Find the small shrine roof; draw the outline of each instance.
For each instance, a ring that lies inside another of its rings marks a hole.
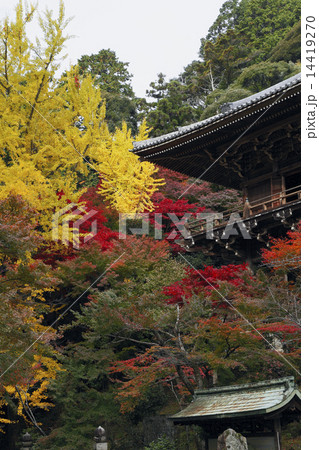
[[[195,392],[195,397],[190,405],[170,418],[175,422],[186,421],[192,419],[215,419],[262,415],[273,413],[279,410],[287,408],[295,399],[299,404],[300,400],[300,392],[296,389],[293,376],[274,380],[256,383],[219,387],[203,390],[199,390]]]

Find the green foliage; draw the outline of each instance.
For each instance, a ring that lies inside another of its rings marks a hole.
[[[215,42],[219,36],[225,33],[230,29],[233,29],[237,23],[238,17],[238,7],[241,0],[228,0],[224,2],[219,11],[219,14],[212,26],[209,29],[205,39],[201,40],[200,54],[203,58],[204,54],[204,46],[207,41]]]
[[[225,12],[219,16],[211,29],[216,31],[209,34],[203,46],[203,52],[206,65],[213,67],[213,76],[219,84],[219,88],[226,88],[235,81],[243,68],[248,67],[269,57],[272,50],[286,35],[300,18],[300,0],[289,0],[283,4],[278,0],[242,0],[239,4],[235,1],[223,4],[236,14],[231,21],[227,14],[224,18]],[[294,50],[298,51],[295,45]]]
[[[193,107],[188,101],[188,95],[187,88],[178,79],[173,79],[168,82],[165,81],[165,76],[162,74],[158,74],[158,83],[151,83],[151,88],[148,92],[148,96],[157,99],[157,102],[148,104],[149,111],[146,117],[148,125],[152,128],[151,132],[151,136],[157,136],[174,131],[180,126],[196,121],[199,116],[198,110]]]
[[[152,442],[146,447],[144,447],[144,450],[197,450],[202,447],[203,442],[202,439],[203,431],[201,427],[192,425],[194,426],[175,426],[174,440],[167,436],[160,436],[157,440]]]
[[[301,57],[301,21],[299,21],[289,30],[285,36],[272,50],[270,54],[269,61],[280,61],[295,62],[300,61]]]
[[[131,97],[134,95],[130,83],[132,76],[128,71],[128,67],[129,63],[122,63],[117,57],[114,51],[107,49],[108,50],[102,49],[99,53],[90,55],[83,55],[78,61],[79,70],[80,74],[90,74],[102,91],[117,94],[119,93],[125,96]]]
[[[250,49],[249,44],[249,40],[244,32],[231,29],[217,38],[216,42],[211,42],[207,41],[205,45],[205,58],[206,66],[210,68],[212,76],[220,88],[226,89],[236,78],[242,68],[250,64],[253,57],[253,53]]]
[[[157,439],[157,440],[151,443],[146,447],[145,446],[144,450],[176,450],[176,448],[174,442],[166,436],[164,436]]]
[[[131,130],[134,136],[136,135],[138,130],[137,121],[137,107],[136,100],[132,98],[119,94],[106,92],[102,92],[102,98],[105,102],[106,112],[105,117],[108,127],[111,132],[114,132],[116,128],[120,128],[124,120],[127,125]]]
[[[158,78],[155,82],[151,82],[150,85],[150,89],[146,91],[147,96],[159,100],[163,98],[167,95],[167,83],[165,80],[166,74],[165,76],[162,72],[158,74]]]
[[[271,51],[293,26],[299,21],[301,13],[301,5],[300,0],[286,0],[284,3],[280,0],[242,0],[239,4],[237,29],[245,34],[249,40],[252,51],[256,51],[258,55],[255,61],[261,61],[268,57]]]
[[[185,86],[185,90],[187,94],[187,100],[190,105],[197,109],[201,110],[205,104],[205,99],[208,94],[215,88],[214,83],[210,70],[207,70],[204,62],[194,60],[184,68],[183,72],[179,75],[178,80]]]
[[[142,447],[142,439],[141,428],[132,422],[130,418],[120,414],[118,405],[114,400],[107,375],[108,354],[107,345],[103,346],[103,352],[92,343],[85,345],[79,344],[75,346],[70,345],[65,351],[65,355],[62,360],[65,371],[60,373],[56,381],[52,386],[51,394],[57,406],[58,412],[52,431],[44,438],[38,440],[39,448],[50,448],[50,450],[72,450],[76,447],[81,448],[90,448],[93,444],[93,437],[95,428],[100,425],[106,429],[108,441],[113,449],[133,449]]]
[[[297,61],[300,57],[300,26],[298,22],[300,18],[300,0],[290,0],[284,3],[277,0],[244,0],[240,2],[236,0],[231,0],[224,3],[216,20],[210,29],[206,39],[202,41],[201,54],[206,65],[206,71],[210,71],[215,83],[220,88],[224,89],[234,82],[244,68],[265,60],[270,56],[272,61]]]
[[[60,292],[66,292],[72,301],[79,294],[120,255],[125,252],[123,259],[110,270],[93,291],[97,299],[101,293],[101,300],[82,307],[80,313],[75,312],[68,320],[69,324],[61,327],[64,337],[64,355],[61,359],[64,371],[60,373],[51,390],[51,394],[57,406],[58,414],[54,422],[54,428],[47,437],[39,440],[40,448],[61,449],[73,449],[75,441],[84,448],[89,448],[93,441],[93,431],[99,425],[106,427],[108,440],[114,449],[134,449],[143,447],[142,424],[143,416],[154,414],[165,404],[166,398],[165,394],[160,386],[148,389],[133,414],[121,415],[114,393],[118,383],[110,376],[110,367],[113,361],[119,358],[134,357],[139,345],[134,342],[134,337],[144,339],[134,332],[131,341],[124,329],[124,336],[114,340],[113,334],[123,330],[115,316],[106,312],[104,308],[123,308],[123,311],[134,306],[134,300],[143,294],[152,296],[152,291],[158,289],[169,281],[174,282],[179,273],[182,277],[182,269],[175,260],[170,260],[167,243],[129,236],[127,240],[117,242],[109,252],[102,252],[95,244],[79,251],[77,258],[61,263],[57,272],[62,284]],[[93,300],[86,296],[84,301]],[[141,314],[148,313],[141,308]],[[161,312],[158,308],[157,318]]]
[[[224,104],[229,102],[233,102],[241,99],[247,97],[252,94],[251,90],[239,87],[232,86],[225,90],[220,89],[216,89],[213,93],[208,96],[207,99],[208,106],[203,112],[201,116],[201,120],[205,119],[219,113],[220,111],[220,107]]]
[[[114,51],[102,49],[97,54],[87,55],[83,55],[78,61],[79,73],[85,75],[91,74],[95,84],[100,87],[102,97],[105,102],[106,112],[105,117],[110,131],[114,132],[116,128],[121,128],[124,120],[135,135],[137,131],[137,113],[135,96],[130,83],[132,76],[128,70],[129,63],[120,62]]]
[[[199,426],[193,425],[189,426],[175,425],[176,436],[175,439],[175,443],[177,450],[197,450],[203,448],[203,429]]]
[[[284,449],[291,450],[301,450],[301,426],[300,422],[295,421],[283,427],[282,432],[282,445]]]
[[[203,269],[208,265],[212,265],[215,261],[213,261],[213,257],[208,255],[206,255],[202,252],[195,252],[187,254],[187,260],[190,264],[190,265],[198,270]],[[177,262],[178,260],[181,264],[185,264],[185,261],[182,256],[178,255],[177,258]]]
[[[292,63],[293,62],[288,63],[284,61],[272,62],[265,61],[251,66],[243,70],[236,81],[236,85],[249,90],[253,93],[255,93],[267,88],[275,84],[300,72],[300,65]]]

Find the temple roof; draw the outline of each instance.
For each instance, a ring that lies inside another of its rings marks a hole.
[[[143,151],[159,145],[187,135],[199,130],[204,129],[208,126],[218,122],[222,119],[227,118],[235,113],[236,113],[251,107],[267,99],[278,96],[288,90],[292,87],[301,83],[301,74],[299,73],[264,90],[243,99],[223,105],[222,109],[222,113],[213,116],[201,121],[181,127],[176,131],[157,137],[138,142],[134,142],[133,147],[134,145],[133,152],[143,156]]]
[[[171,417],[172,421],[179,422],[190,420],[207,418],[212,419],[231,418],[261,415],[272,413],[289,407],[289,405],[295,402],[300,403],[300,392],[296,389],[293,376],[279,379],[255,383],[220,387],[204,390],[199,390],[195,392],[195,397],[191,404],[183,410]]]

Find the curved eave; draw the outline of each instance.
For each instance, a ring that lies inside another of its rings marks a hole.
[[[245,411],[233,413],[218,414],[196,415],[184,417],[177,417],[171,416],[167,418],[176,422],[193,422],[210,420],[233,419],[246,417],[263,416],[272,415],[277,412],[279,412],[288,408],[290,403],[297,402],[300,406],[301,400],[301,396],[298,390],[294,389],[283,401],[271,407],[257,410]]]
[[[279,91],[271,91],[266,97],[262,97],[258,100],[258,95],[256,101],[244,103],[244,98],[240,106],[230,111],[196,123],[183,128],[182,130],[173,132],[166,135],[155,138],[142,142],[134,144],[133,152],[143,158],[154,157],[159,154],[167,152],[173,149],[192,142],[211,134],[223,128],[231,125],[250,116],[267,109],[292,97],[298,95],[301,91],[301,83],[299,78],[292,84],[288,84],[286,88]]]
[[[295,389],[287,396],[287,398],[283,400],[280,404],[274,406],[266,409],[266,414],[272,413],[282,409],[286,409],[284,408],[289,405],[289,403],[294,401],[295,399],[300,405],[301,401],[301,396],[299,391]]]

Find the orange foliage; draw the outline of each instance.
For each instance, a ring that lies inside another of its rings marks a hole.
[[[297,230],[288,232],[286,238],[272,239],[271,242],[271,249],[264,249],[262,252],[263,261],[265,265],[271,267],[275,271],[286,271],[293,268],[300,268],[301,262],[301,226],[299,223]]]

